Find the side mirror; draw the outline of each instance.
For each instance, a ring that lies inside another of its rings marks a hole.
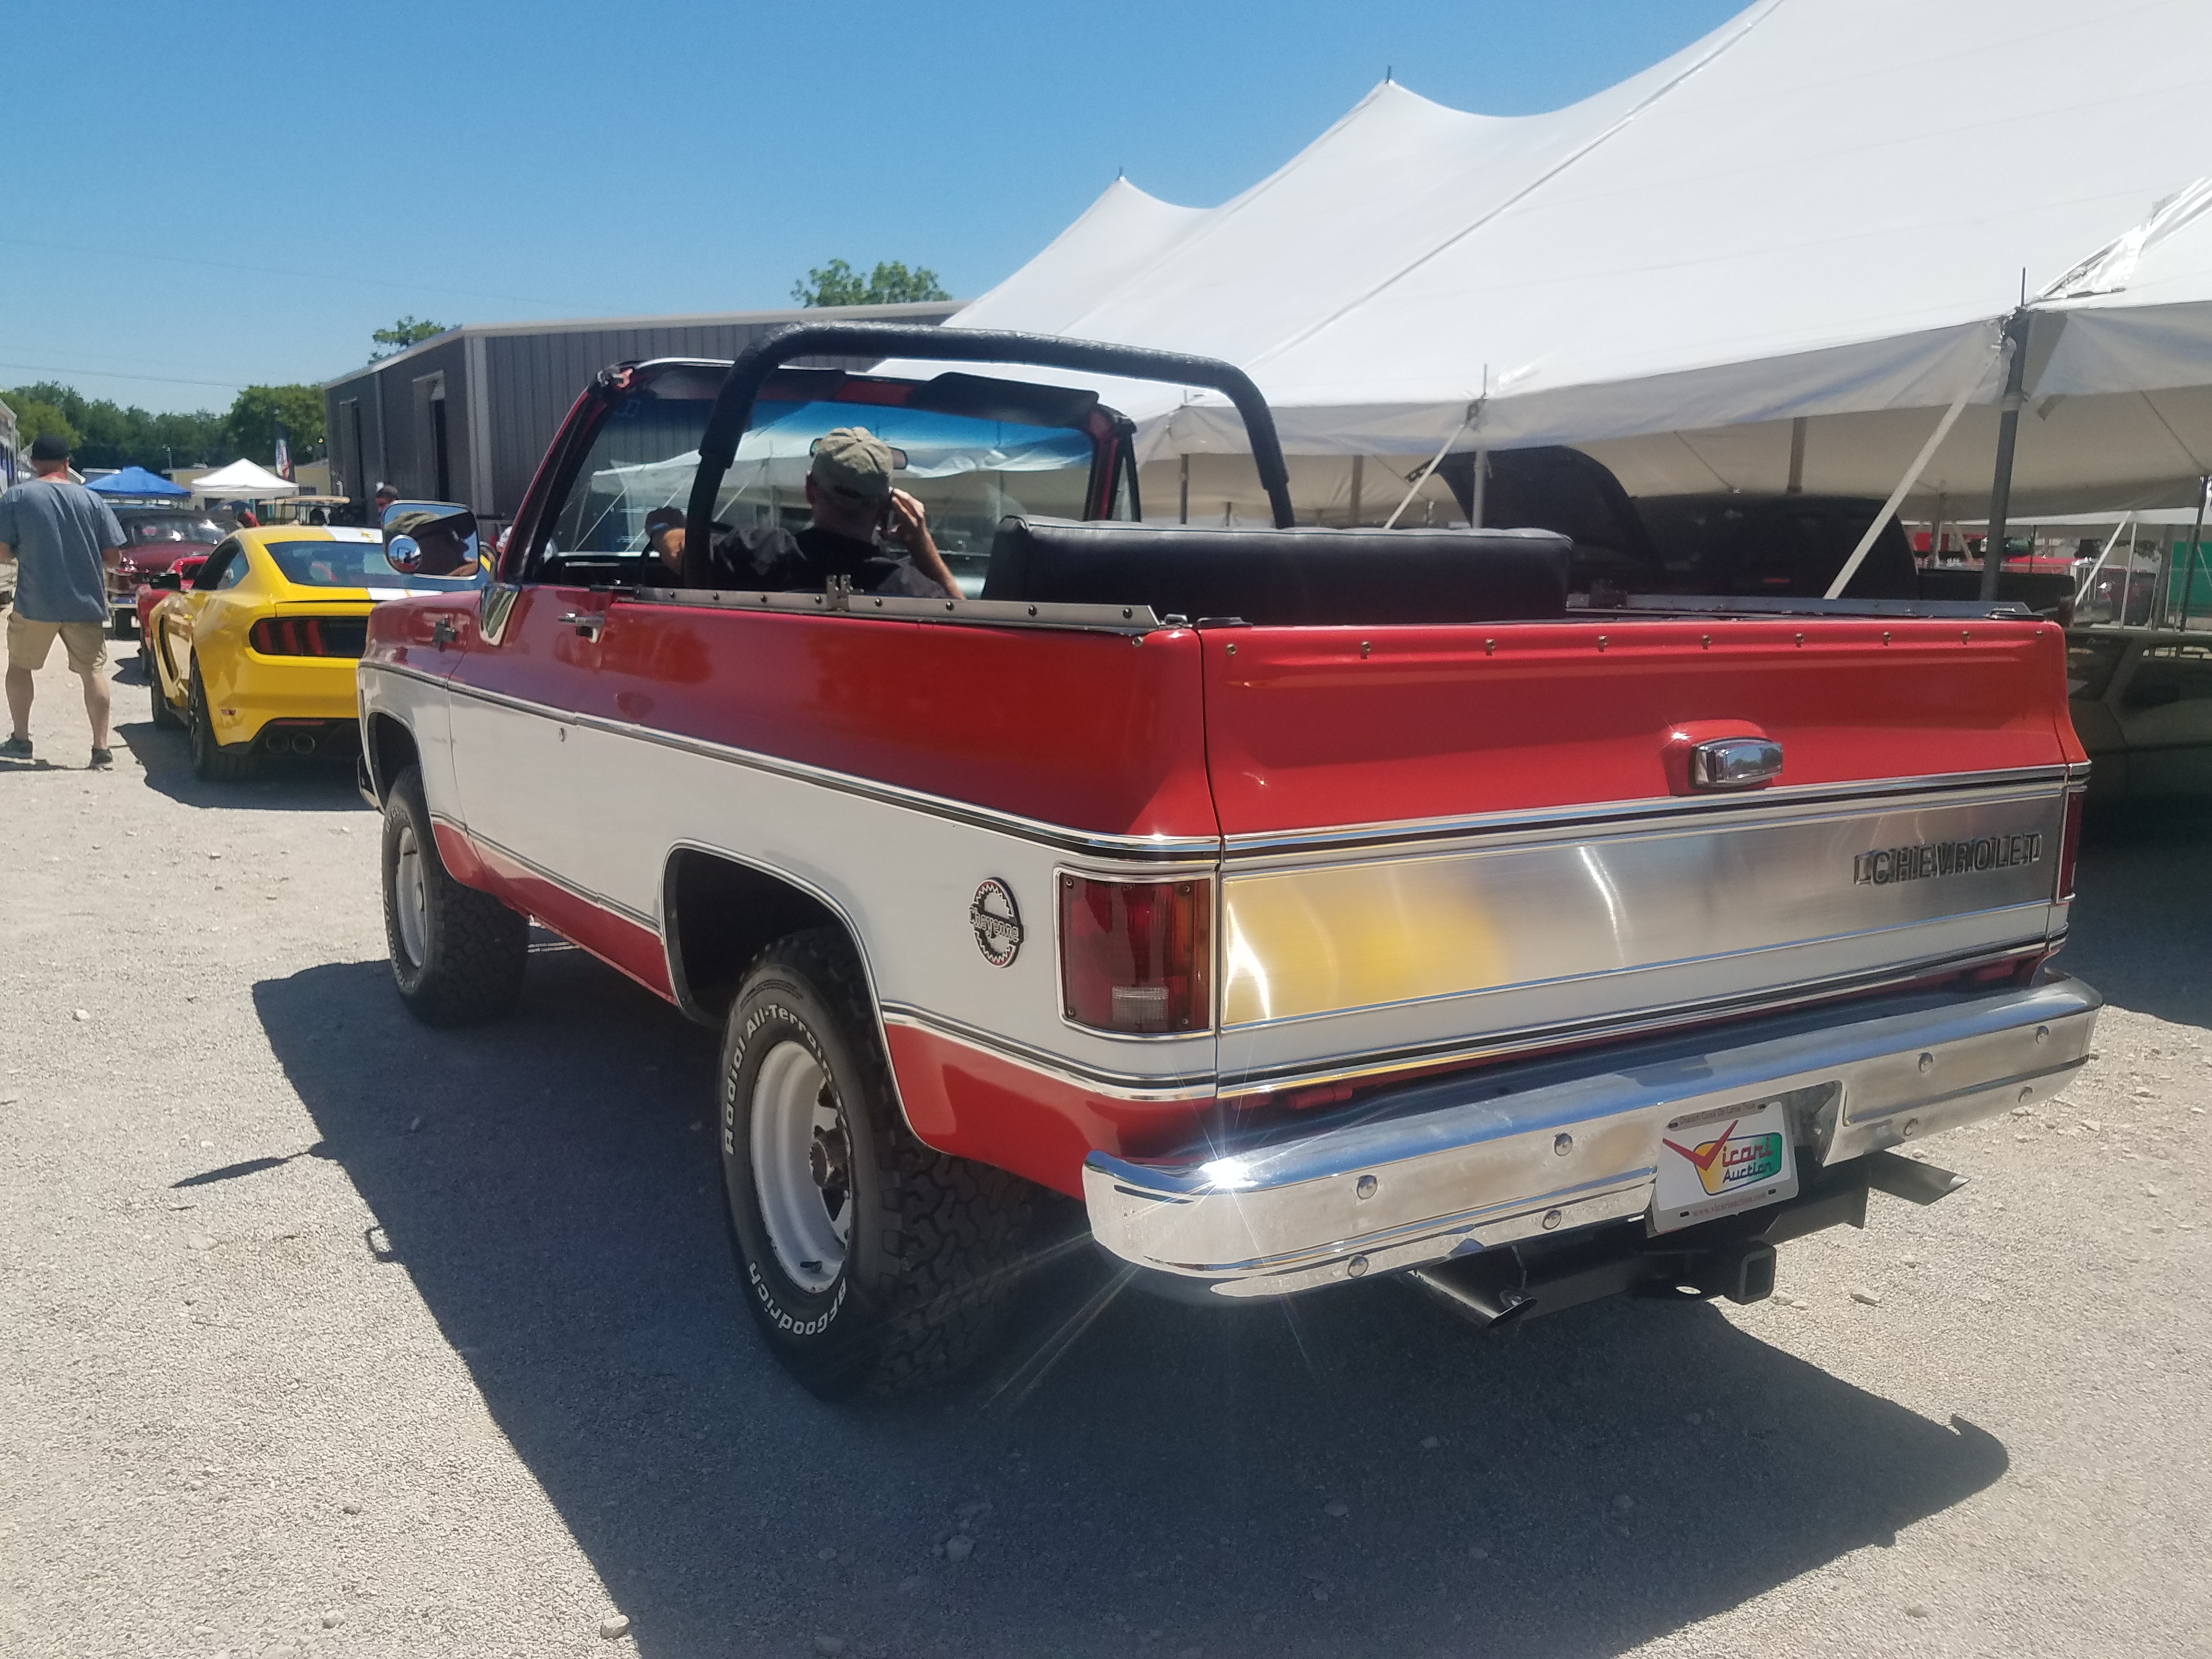
[[[147,585],[152,588],[175,591],[182,590],[183,578],[180,573],[173,569],[155,574],[149,578]]]
[[[477,527],[471,510],[447,502],[398,501],[385,511],[382,525],[385,556],[393,569],[402,574],[445,578],[478,568]]]

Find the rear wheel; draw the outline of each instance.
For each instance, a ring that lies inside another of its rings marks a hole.
[[[1029,1185],[1003,1171],[937,1152],[915,1139],[901,1118],[862,975],[844,939],[832,930],[811,930],[778,940],[753,961],[728,1017],[723,1057],[720,1134],[729,1222],[749,1308],[776,1356],[809,1390],[825,1399],[901,1391],[944,1379],[978,1356],[997,1333],[1018,1275],[1032,1205]]]
[[[191,760],[195,775],[203,781],[219,782],[240,781],[251,776],[254,763],[250,750],[244,746],[231,747],[220,744],[214,731],[204,684],[195,660],[189,680],[187,715]]]
[[[149,689],[152,722],[158,729],[181,730],[185,723],[170,703],[164,688],[153,641],[148,637],[141,644],[141,669]]]
[[[483,1023],[510,1012],[520,994],[527,956],[527,920],[492,896],[457,882],[446,869],[437,848],[419,769],[410,766],[397,777],[386,799],[382,844],[383,896],[387,943],[397,989],[410,1012],[428,1024],[450,1026]]]

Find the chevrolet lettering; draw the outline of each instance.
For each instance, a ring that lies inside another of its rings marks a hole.
[[[1786,1242],[1956,1186],[1923,1152],[1943,1133],[2060,1093],[2085,1064],[2100,1000],[2054,963],[2068,933],[2084,757],[2068,720],[2062,631],[2017,607],[1591,592],[1568,538],[1544,530],[1299,523],[1270,410],[1229,364],[1064,338],[830,321],[768,334],[732,362],[673,359],[615,365],[580,392],[477,592],[422,592],[375,607],[357,675],[366,793],[381,811],[387,938],[399,997],[428,1023],[489,1020],[524,996],[539,923],[720,1033],[715,1139],[729,1229],[759,1339],[823,1398],[931,1383],[979,1356],[1074,1207],[1123,1286],[1225,1304],[1395,1279],[1485,1327],[1621,1293],[1761,1298]],[[1175,462],[1144,463],[1139,427],[1093,390],[1146,380],[1217,393],[1269,499],[1271,526],[1176,522]],[[675,509],[684,520],[676,569],[652,545]]]
[[[1860,884],[1884,885],[1893,883],[2003,869],[2041,861],[2044,837],[2033,832],[1932,842],[1875,850],[1859,854],[1855,861],[1855,881]]]

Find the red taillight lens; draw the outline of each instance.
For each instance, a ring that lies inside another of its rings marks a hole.
[[[317,618],[265,618],[254,623],[248,635],[252,648],[260,654],[280,656],[316,656],[325,654]]]
[[[1060,942],[1066,1012],[1069,1019],[1104,1031],[1168,1033],[1210,1028],[1212,884],[1204,878],[1130,882],[1062,875],[1060,884]]]
[[[2065,902],[2073,897],[2082,819],[2084,793],[2076,788],[2069,792],[2066,799],[2064,819],[2054,892],[2054,902]]]

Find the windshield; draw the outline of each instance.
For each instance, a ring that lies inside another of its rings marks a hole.
[[[194,543],[210,546],[222,539],[222,532],[214,520],[203,515],[179,513],[133,516],[125,526],[131,546]]]
[[[399,574],[386,560],[381,541],[314,539],[265,543],[262,545],[287,581],[300,586],[415,592],[465,590],[483,585],[486,578],[480,564],[469,573],[447,578]]]
[[[759,401],[717,498],[716,520],[738,529],[774,525],[797,531],[809,522],[805,483],[815,441],[837,427],[859,427],[873,434],[904,457],[896,483],[922,501],[936,544],[965,591],[979,592],[996,526],[1007,514],[1081,518],[1090,488],[1094,443],[1087,429],[856,400]],[[646,389],[627,398],[606,420],[556,523],[548,554],[621,554],[643,551],[646,514],[657,507],[687,508],[710,400],[703,398],[659,398]]]

